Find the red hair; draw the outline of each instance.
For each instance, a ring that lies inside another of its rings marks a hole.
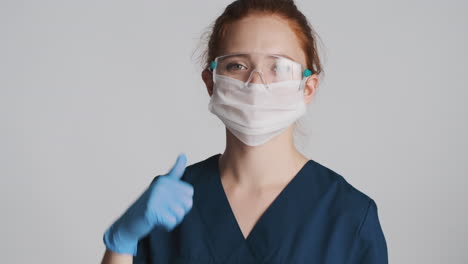
[[[215,57],[220,55],[221,45],[225,35],[228,25],[249,15],[255,13],[269,15],[276,15],[287,20],[293,32],[297,35],[300,45],[306,56],[306,62],[308,69],[312,70],[314,74],[320,74],[323,70],[317,50],[317,35],[302,12],[299,11],[293,0],[236,0],[227,6],[224,11],[215,21],[210,30],[207,48],[203,54],[203,68],[208,68],[211,62]]]

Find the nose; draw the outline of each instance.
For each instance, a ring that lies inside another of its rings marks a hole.
[[[262,83],[266,85],[266,83],[262,72],[261,72],[256,69],[254,69],[251,73],[247,81],[246,80],[246,84],[250,82],[251,83]]]

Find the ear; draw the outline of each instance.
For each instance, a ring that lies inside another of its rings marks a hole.
[[[310,75],[306,82],[304,88],[304,100],[306,104],[309,104],[313,98],[318,88],[318,78],[317,74]]]
[[[201,76],[206,86],[207,90],[208,93],[210,97],[212,96],[213,92],[213,82],[212,73],[210,70],[206,69],[204,69],[201,74]]]

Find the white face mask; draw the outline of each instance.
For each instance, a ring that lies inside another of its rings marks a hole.
[[[242,81],[215,73],[214,78],[214,89],[208,107],[211,112],[219,117],[232,134],[245,144],[251,146],[257,146],[265,143],[283,132],[301,116],[306,113],[306,107],[303,96],[303,86],[306,80],[295,80],[278,82],[268,84],[268,90],[263,83],[249,83],[246,85]]]

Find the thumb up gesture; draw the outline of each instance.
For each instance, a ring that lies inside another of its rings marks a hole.
[[[192,207],[194,190],[192,185],[181,180],[185,170],[187,158],[182,152],[177,158],[175,163],[168,173],[156,176],[150,185],[141,195],[105,232],[103,238],[106,248],[114,252],[125,254],[131,254],[136,256],[137,245],[139,240],[146,235],[156,226],[162,226],[169,231],[175,228],[183,219]]]

